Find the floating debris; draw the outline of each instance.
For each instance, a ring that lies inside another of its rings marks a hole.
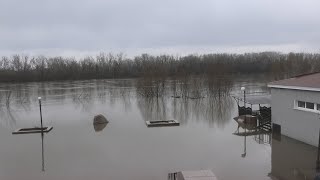
[[[98,132],[103,130],[107,125],[107,123],[95,123],[93,124],[95,132]]]
[[[109,122],[109,121],[101,114],[94,116],[93,124],[94,128],[95,131],[97,132],[101,131],[106,127]]]
[[[178,126],[181,124],[178,121],[174,120],[162,120],[158,121],[146,121],[146,125],[149,127],[154,127],[169,126]]]
[[[110,122],[101,114],[100,114],[96,116],[94,116],[94,118],[93,123],[96,124],[105,124]]]

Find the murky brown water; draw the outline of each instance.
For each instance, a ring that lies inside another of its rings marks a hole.
[[[174,83],[167,81],[162,89],[148,89],[148,85],[143,86],[136,80],[91,80],[93,81],[55,82],[15,84],[0,84],[1,95],[0,100],[0,179],[12,180],[25,179],[77,179],[95,179],[165,180],[168,173],[183,170],[191,170],[210,169],[222,180],[238,179],[242,180],[269,179],[276,177],[286,179],[311,177],[315,175],[316,148],[305,145],[286,138],[273,142],[272,147],[267,143],[258,144],[257,136],[250,136],[246,138],[246,156],[243,158],[245,138],[231,134],[237,130],[237,125],[232,118],[238,115],[235,101],[229,95],[239,93],[240,86],[245,85],[249,91],[266,91],[265,83],[240,81],[229,83],[226,87],[215,84],[210,88],[207,83],[200,80],[191,81],[187,83]],[[37,96],[42,96],[43,119],[46,126],[54,126],[53,130],[44,136],[44,161],[42,161],[41,134],[16,135],[10,133],[17,128],[40,126],[39,111]],[[146,120],[165,120],[176,119],[182,124],[178,127],[147,128],[145,124]],[[104,114],[110,122],[105,128],[98,127],[101,131],[96,132],[92,122],[96,114]],[[188,98],[171,98],[182,94],[187,94]],[[295,159],[290,156],[303,157],[308,153],[308,158]],[[288,153],[292,149],[296,149],[293,154]],[[161,95],[156,99],[154,92]],[[8,104],[6,99],[10,100]]]

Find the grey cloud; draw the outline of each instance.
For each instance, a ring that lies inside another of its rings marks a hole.
[[[307,47],[313,50],[320,46],[320,13],[319,9],[320,1],[314,0],[260,0],[178,0],[89,0],[30,0],[26,1],[18,0],[0,0],[0,52],[8,52],[33,51],[37,52],[41,49],[48,53],[52,49],[63,51],[89,51],[93,52],[112,49],[130,51],[141,49],[169,49],[176,48],[176,54],[183,49],[226,49],[231,46],[230,50],[246,47],[273,47],[276,51],[279,46],[296,44],[294,47]]]

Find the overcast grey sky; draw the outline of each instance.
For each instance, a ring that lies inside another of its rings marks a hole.
[[[107,52],[123,52],[130,56],[142,53],[163,53],[176,54],[230,52],[238,53],[264,51],[278,51],[287,52],[291,51],[320,52],[320,0],[314,0],[17,0],[0,0],[0,51],[2,55],[17,53],[78,56],[82,55],[95,54],[102,51]]]

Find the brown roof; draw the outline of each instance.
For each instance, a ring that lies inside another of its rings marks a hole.
[[[289,89],[291,88],[295,88],[299,87],[304,88],[320,88],[320,73],[312,73],[310,74],[306,74],[297,76],[292,78],[276,81],[272,82],[268,84],[269,87],[278,86],[284,86]]]

